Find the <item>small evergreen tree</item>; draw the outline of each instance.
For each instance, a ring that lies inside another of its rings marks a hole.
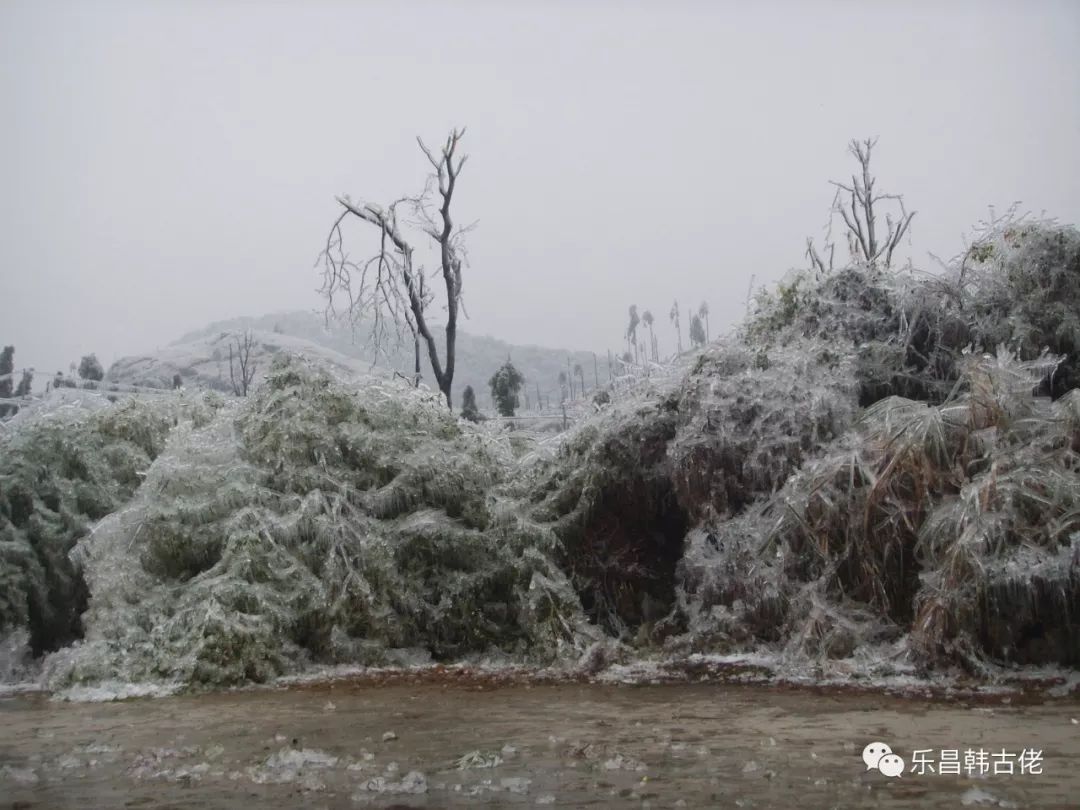
[[[179,373],[175,373],[173,377],[173,390],[179,389],[182,387],[183,383],[181,375]]]
[[[13,383],[12,378],[14,371],[14,346],[5,346],[0,353],[0,398],[10,398],[12,395]]]
[[[477,404],[474,390],[471,385],[464,388],[461,412],[463,418],[473,422],[479,422],[481,418]]]
[[[0,398],[6,399],[12,397],[14,366],[14,346],[5,346],[0,354]],[[17,413],[18,407],[14,405],[0,404],[0,419]]]
[[[85,380],[96,381],[101,381],[104,376],[104,369],[94,353],[82,357],[78,369],[79,377]]]
[[[584,397],[585,393],[585,385],[583,369],[581,363],[574,364],[573,372],[574,376],[577,376],[580,382],[580,386],[581,396]]]
[[[525,381],[524,377],[513,365],[509,358],[504,365],[493,375],[489,382],[491,389],[492,396],[495,401],[498,412],[503,416],[513,416],[518,403],[518,394]]]
[[[696,314],[692,316],[690,324],[690,337],[692,344],[696,346],[703,345],[707,342],[707,337],[702,318]]]
[[[15,397],[26,397],[30,395],[32,386],[33,374],[31,370],[24,370],[19,383],[15,391]]]

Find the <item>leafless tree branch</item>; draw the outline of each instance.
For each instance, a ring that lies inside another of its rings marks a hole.
[[[850,184],[830,180],[836,191],[831,208],[832,214],[838,214],[844,224],[849,250],[853,259],[871,265],[880,264],[886,268],[891,266],[894,252],[908,231],[915,212],[907,212],[901,195],[888,193],[875,193],[876,179],[871,172],[870,163],[876,139],[851,140],[847,149],[859,164],[859,171],[851,176]],[[811,267],[819,272],[826,272],[826,266],[812,239],[808,239],[805,255]],[[885,228],[884,239],[879,236],[879,206],[891,202],[900,212],[884,212]],[[831,235],[832,219],[831,215],[824,243],[829,252],[828,271],[832,270],[834,245]]]
[[[240,335],[235,337],[229,344],[229,357],[230,379],[234,394],[238,396],[247,396],[256,371],[256,363],[251,356],[255,343],[254,338],[250,330],[246,330]]]
[[[454,227],[451,210],[457,179],[468,157],[457,153],[465,130],[452,130],[438,153],[428,148],[419,137],[416,141],[433,169],[421,195],[400,198],[387,208],[369,203],[359,205],[346,196],[336,198],[343,210],[333,224],[320,257],[323,265],[323,293],[327,299],[327,318],[335,314],[335,295],[345,298],[347,314],[355,324],[363,316],[371,316],[371,342],[382,346],[390,330],[396,331],[400,343],[402,323],[413,337],[416,385],[420,374],[420,343],[424,342],[435,379],[449,406],[455,368],[457,323],[462,291],[462,269],[466,256],[462,237],[473,227]],[[425,313],[433,299],[423,267],[414,265],[414,247],[399,224],[398,207],[403,206],[413,213],[411,224],[436,242],[439,252],[439,267],[435,275],[441,275],[446,294],[447,311],[444,354],[442,359]],[[379,229],[380,235],[379,252],[360,265],[350,260],[343,247],[342,220],[351,215]]]

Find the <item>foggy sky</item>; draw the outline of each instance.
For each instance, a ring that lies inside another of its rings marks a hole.
[[[479,221],[470,239],[463,329],[515,342],[598,350],[619,347],[631,302],[656,314],[662,346],[675,343],[666,315],[675,297],[685,307],[709,301],[714,334],[741,317],[751,276],[764,284],[803,264],[804,238],[822,233],[833,194],[828,182],[851,174],[844,146],[851,137],[880,136],[874,162],[881,189],[903,193],[915,216],[910,252],[919,266],[930,268],[927,251],[952,256],[973,223],[1015,201],[1073,224],[1080,219],[1080,4],[1074,2],[952,3],[546,3],[192,2],[0,2],[0,301],[0,343],[15,343],[17,367],[36,366],[39,380],[93,350],[107,364],[123,354],[151,351],[214,319],[321,306],[314,263],[335,214],[335,193],[382,202],[422,188],[426,165],[414,137],[437,143],[453,125],[469,127],[462,147],[470,154],[454,206],[458,222]],[[369,234],[356,227],[354,251]]]

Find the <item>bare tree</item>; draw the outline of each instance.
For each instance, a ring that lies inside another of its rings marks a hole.
[[[472,227],[455,226],[450,212],[458,177],[468,157],[458,155],[458,147],[466,130],[453,129],[437,154],[427,147],[419,137],[417,143],[433,169],[420,196],[401,198],[385,208],[373,203],[354,203],[347,195],[336,198],[343,210],[333,224],[321,257],[324,274],[322,292],[327,298],[327,317],[335,314],[335,296],[345,296],[345,312],[355,326],[365,316],[372,317],[371,339],[380,348],[392,331],[400,338],[403,323],[413,337],[416,380],[420,379],[420,343],[424,342],[435,379],[450,408],[455,368],[457,325],[462,293],[462,266],[466,259],[463,237]],[[406,235],[398,216],[399,207],[412,213],[413,219],[407,223],[432,239],[438,247],[439,265],[435,275],[441,275],[446,293],[445,347],[443,359],[425,313],[434,296],[426,288],[424,267],[415,265],[413,244]],[[345,250],[342,222],[351,215],[379,229],[379,251],[362,262],[352,261]]]
[[[229,344],[229,355],[230,379],[234,394],[238,396],[247,396],[256,371],[256,362],[251,356],[255,343],[254,338],[250,330],[246,330],[240,335],[235,337]]]
[[[849,151],[859,164],[860,171],[852,175],[850,184],[831,181],[837,189],[832,208],[833,213],[838,213],[844,221],[849,249],[852,258],[870,265],[880,265],[887,269],[891,266],[894,251],[907,231],[916,212],[907,212],[901,194],[875,193],[876,178],[870,172],[871,153],[877,139],[866,139],[861,141],[853,140],[849,143]],[[834,246],[827,235],[825,244],[828,254],[828,267],[817,250],[812,239],[808,237],[806,255],[812,267],[823,273],[833,270]],[[891,203],[894,210],[885,212],[885,232],[883,239],[879,233],[878,213],[885,203]]]

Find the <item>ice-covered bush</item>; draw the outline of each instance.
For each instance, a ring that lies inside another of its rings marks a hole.
[[[552,561],[553,535],[531,525],[493,494],[508,466],[509,456],[470,425],[463,425],[437,398],[408,387],[370,379],[352,386],[283,356],[274,362],[264,386],[244,403],[231,406],[204,428],[177,428],[133,503],[108,518],[78,549],[91,589],[86,642],[50,662],[55,682],[117,677],[217,684],[266,679],[312,662],[385,663],[404,648],[445,660],[492,652],[544,659],[575,643],[581,607]]]
[[[561,539],[561,560],[591,616],[614,633],[628,637],[644,625],[655,638],[677,631],[688,618],[683,611],[670,616],[676,601],[677,569],[687,547],[687,531],[705,520],[731,517],[780,487],[819,447],[844,431],[855,417],[855,394],[851,376],[851,351],[841,355],[822,342],[803,340],[794,345],[776,348],[764,369],[738,341],[725,342],[699,355],[687,374],[668,387],[623,400],[585,423],[562,447],[559,454],[538,471],[530,491],[535,519],[549,526]]]
[[[860,385],[860,401],[865,407],[892,394],[939,404],[948,396],[960,375],[962,351],[991,352],[1003,344],[1028,361],[1048,350],[1064,358],[1050,386],[1057,397],[1075,387],[1080,378],[1080,233],[1074,227],[1008,216],[980,228],[970,248],[936,275],[916,273],[912,270],[894,271],[873,265],[855,264],[830,273],[807,271],[792,273],[772,291],[758,295],[756,311],[743,327],[744,338],[751,347],[766,348],[809,336],[857,349],[856,377]]]
[[[67,555],[93,524],[129,499],[141,482],[140,476],[161,450],[168,432],[183,412],[180,401],[130,401],[93,410],[68,407],[18,420],[0,436],[0,634],[27,627],[34,654],[54,649],[81,636],[80,615],[86,604],[86,589],[80,572]]]
[[[997,355],[966,355],[960,387],[940,406],[892,397],[867,410],[854,431],[833,445],[831,453],[797,473],[767,506],[712,528],[708,544],[699,539],[686,564],[696,573],[685,581],[684,606],[695,618],[693,630],[706,643],[758,641],[784,642],[792,652],[845,657],[862,644],[893,640],[910,632],[909,648],[919,663],[959,662],[976,668],[981,661],[1079,663],[1080,642],[1080,499],[1076,391],[1050,405],[1032,394],[1057,366],[1058,357],[1021,362],[1003,348]]]
[[[1034,359],[1045,349],[1063,358],[1049,386],[1055,398],[1080,386],[1080,232],[1074,227],[1008,215],[983,227],[954,270],[955,282],[969,315],[972,339],[986,350],[1004,343],[1025,359]]]

